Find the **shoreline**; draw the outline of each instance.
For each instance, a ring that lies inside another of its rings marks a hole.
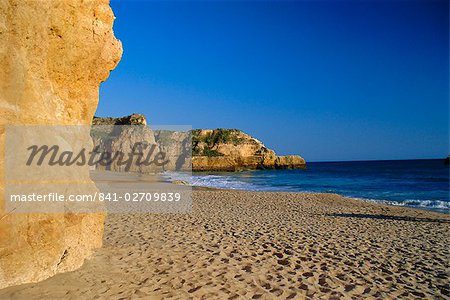
[[[336,193],[313,192],[309,191],[258,191],[239,189],[231,189],[210,187],[204,186],[194,185],[190,185],[194,190],[215,191],[233,191],[261,193],[261,192],[268,193],[277,193],[300,194],[306,194],[329,195],[335,195],[344,198],[359,201],[370,204],[375,205],[381,205],[389,207],[397,207],[418,210],[423,210],[428,212],[432,212],[442,214],[448,216],[450,215],[450,210],[442,208],[432,208],[416,206],[396,205],[394,201],[384,200],[370,199],[351,197],[344,195]],[[171,184],[173,182],[167,181]]]
[[[108,214],[105,226],[104,244],[79,270],[59,274],[42,282],[10,287],[0,291],[0,298],[11,299],[38,298],[43,295],[48,298],[122,298],[175,299],[184,298],[203,299],[207,298],[304,299],[351,297],[394,298],[404,297],[445,298],[449,296],[447,266],[450,219],[448,215],[422,210],[367,203],[332,194],[250,192],[227,190],[201,190],[193,189],[193,212],[180,214]]]
[[[223,191],[234,191],[253,192],[276,193],[320,194],[327,195],[337,195],[344,198],[355,200],[377,205],[383,205],[391,207],[398,207],[421,210],[439,213],[446,215],[450,215],[450,209],[446,208],[440,208],[417,206],[397,205],[395,201],[387,200],[370,199],[347,196],[339,193],[332,193],[308,191],[261,191],[240,189],[213,187],[198,185],[193,185],[186,181],[173,179],[168,178],[164,173],[160,174],[145,174],[129,172],[130,173],[107,171],[102,170],[100,171],[91,171],[91,179],[98,183],[111,181],[118,182],[139,182],[160,183],[191,186],[193,190],[216,191],[214,190]]]

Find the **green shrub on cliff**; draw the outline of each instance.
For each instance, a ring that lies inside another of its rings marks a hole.
[[[239,137],[240,131],[236,129],[217,129],[213,130],[211,134],[204,135],[200,135],[202,130],[192,130],[192,142],[194,146],[201,142],[206,144],[210,147],[220,143],[237,145],[242,144],[246,139]]]
[[[94,116],[92,123],[92,125],[146,125],[146,119],[144,115],[142,114],[133,114],[131,115],[117,118],[107,117],[98,117]]]
[[[219,151],[209,149],[207,148],[203,148],[203,150],[202,155],[204,156],[213,157],[220,156],[224,156],[223,154],[218,152]]]
[[[210,131],[205,132],[205,131],[197,129],[198,130],[192,130],[192,156],[207,156],[211,157],[216,156],[223,156],[223,154],[215,150],[212,150],[216,145],[221,144],[232,144],[236,146],[242,144],[246,142],[251,142],[253,141],[240,136],[243,134],[240,130],[234,129],[217,129]]]

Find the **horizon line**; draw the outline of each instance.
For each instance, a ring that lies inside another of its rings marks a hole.
[[[348,160],[328,160],[320,161],[314,160],[316,161],[310,161],[306,160],[307,163],[330,163],[349,162],[370,162],[397,161],[408,161],[427,160],[440,160],[445,161],[445,160],[448,156],[447,157],[431,158],[418,158],[398,159],[368,159]]]

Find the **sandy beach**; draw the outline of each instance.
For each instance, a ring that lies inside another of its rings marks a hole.
[[[438,213],[366,203],[331,194],[282,193],[194,190],[193,195],[193,210],[191,214],[109,214],[105,225],[104,244],[79,270],[57,275],[42,282],[17,286],[0,290],[0,299],[263,299],[449,299],[448,272],[450,216]]]

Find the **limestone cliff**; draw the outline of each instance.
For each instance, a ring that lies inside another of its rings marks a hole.
[[[162,152],[167,156],[168,160],[168,164],[164,166],[165,170],[174,171],[192,171],[192,155],[191,132],[185,132],[166,130],[156,130],[155,133],[155,140],[159,145]]]
[[[276,169],[299,168],[306,168],[305,160],[299,156],[277,156],[273,150],[269,149],[260,141],[237,129],[217,129],[215,130],[193,130],[192,135],[192,142],[193,146],[192,155],[192,167],[193,171],[233,171],[247,169]]]
[[[114,18],[108,0],[92,0],[88,1],[70,0],[44,1],[0,0],[0,191],[1,195],[0,202],[0,288],[17,284],[42,280],[59,272],[73,270],[81,266],[85,258],[91,254],[94,248],[101,246],[104,214],[68,214],[60,213],[48,214],[42,213],[16,214],[5,210],[4,194],[5,182],[4,160],[5,126],[9,124],[90,124],[97,106],[100,82],[106,80],[110,72],[119,62],[122,51],[121,44],[114,36],[112,29]],[[80,176],[80,180],[89,180],[88,168]]]
[[[157,173],[170,170],[191,170],[191,152],[190,133],[163,129],[153,130],[147,125],[147,121],[144,115],[140,114],[131,114],[133,115],[116,118],[106,117],[94,117],[93,122],[92,134],[94,145],[100,153],[106,152],[111,154],[120,153],[127,155],[133,152],[133,147],[138,144],[141,145],[139,152],[144,157],[152,156],[153,150],[153,158],[158,152],[164,154],[165,165],[159,167],[153,164],[143,165],[138,165],[133,162],[129,168],[114,161],[106,166],[100,163],[96,164],[96,170],[106,170],[122,172]],[[134,156],[134,160],[139,159]]]
[[[146,121],[144,115],[132,115],[121,118],[94,118],[93,123],[98,125],[92,127],[91,134],[96,152],[98,152],[97,163],[95,167],[98,170],[107,170],[119,172],[158,173],[163,171],[163,167],[152,164],[143,164],[137,163],[148,157],[152,157],[159,152],[160,147],[155,140],[155,135],[152,129],[146,126]],[[123,155],[121,162],[117,159],[112,160],[108,157],[113,157],[119,155]],[[107,153],[106,160],[101,158]],[[131,160],[128,162],[132,153],[137,154],[131,157]]]
[[[108,142],[104,143],[102,138],[98,139],[94,137],[94,144],[109,153],[122,152],[129,152],[134,142],[143,142],[147,144],[157,144],[159,148],[168,158],[168,164],[164,165],[164,170],[218,171],[235,171],[249,169],[294,169],[306,167],[306,162],[302,157],[294,155],[286,156],[278,156],[273,150],[269,149],[260,141],[237,129],[193,130],[189,132],[181,132],[166,130],[153,130],[147,126],[145,116],[138,114],[117,118],[94,118],[93,125],[141,125],[139,130],[131,129],[127,126],[123,129],[117,128],[114,134],[109,133]],[[149,167],[135,168],[128,171],[146,173],[152,173],[162,170]],[[105,168],[112,171],[125,171],[120,166],[112,165]],[[93,130],[102,131],[102,126],[95,126]],[[99,165],[97,169],[105,169]]]

